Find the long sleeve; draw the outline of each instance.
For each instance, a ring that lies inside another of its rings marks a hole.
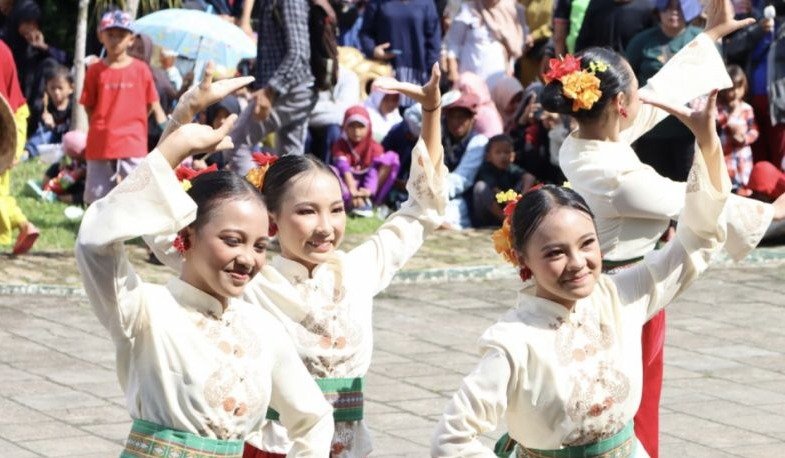
[[[412,167],[407,185],[409,198],[378,230],[371,238],[347,253],[344,266],[351,271],[348,278],[364,278],[362,287],[369,289],[365,291],[372,296],[376,294],[388,285],[397,271],[413,256],[423,243],[424,237],[432,232],[441,224],[446,204],[444,196],[444,180],[446,173],[446,168],[443,164],[433,165],[424,143],[421,138],[412,152]]]
[[[308,24],[308,11],[309,7],[308,0],[281,0],[281,7],[286,38],[286,53],[283,59],[266,84],[274,89],[279,95],[287,92],[296,84],[302,81],[302,76],[296,73],[303,68],[310,69],[310,46]]]
[[[276,323],[276,335],[269,336],[268,343],[277,344],[277,359],[272,371],[272,386],[270,407],[280,413],[280,420],[293,444],[286,457],[324,457],[329,456],[334,430],[334,423],[332,415],[332,408],[303,364],[290,339],[280,324]]]
[[[611,196],[613,206],[621,217],[648,218],[659,220],[666,219],[677,219],[684,205],[685,183],[673,181],[660,175],[650,166],[629,171],[617,177],[619,184]],[[701,154],[697,150],[696,155]],[[654,194],[657,198],[652,198]]]
[[[710,181],[706,164],[703,159],[703,155],[696,151],[695,158],[686,186],[685,207],[680,216],[676,237],[662,249],[649,253],[639,265],[613,276],[622,303],[627,304],[635,303],[646,307],[646,317],[651,316],[670,302],[696,280],[699,275],[706,269],[711,258],[726,240],[726,228],[724,208],[730,192],[730,183],[724,161],[720,159],[712,166],[720,168],[716,171],[723,181],[719,189],[715,188]],[[719,145],[714,153],[721,158],[722,154]]]
[[[425,37],[425,69],[429,70],[432,65],[439,61],[441,46],[441,31],[440,18],[436,10],[435,3],[429,0],[426,9],[426,13],[424,29]]]
[[[465,152],[456,168],[448,176],[447,189],[449,198],[457,197],[474,184],[478,172],[484,158],[484,150],[487,143],[487,137],[477,134],[470,141]]]
[[[359,38],[361,45],[361,50],[367,58],[372,59],[375,46],[377,47],[376,36],[373,32],[376,28],[376,17],[379,13],[380,8],[380,4],[379,0],[371,0],[366,4],[364,12],[362,25],[359,34]]]
[[[640,90],[672,103],[682,105],[715,89],[723,89],[732,85],[721,56],[715,44],[705,33],[702,33],[670,59],[658,73],[649,79],[647,85]],[[669,115],[664,111],[649,105],[643,104],[631,127],[620,133],[620,140],[629,144],[651,129]],[[700,77],[689,77],[693,75],[700,75]]]
[[[495,457],[494,453],[480,442],[479,435],[494,430],[507,409],[508,397],[512,368],[506,354],[501,349],[489,348],[477,366],[462,382],[461,386],[448,403],[432,437],[431,457]]]
[[[76,242],[76,260],[83,279],[85,289],[98,318],[116,340],[132,338],[141,320],[143,284],[126,257],[122,242],[143,235],[172,234],[195,219],[196,205],[183,191],[168,163],[158,151],[154,150],[140,166],[105,197],[90,206],[84,216]]]

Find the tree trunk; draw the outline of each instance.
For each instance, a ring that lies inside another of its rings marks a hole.
[[[87,33],[87,24],[89,0],[79,0],[75,46],[74,58],[75,74],[75,92],[77,102],[81,96],[84,84],[85,74],[85,60]],[[88,131],[88,118],[83,106],[78,103],[74,103],[72,109],[72,117],[71,128],[75,130]]]
[[[133,19],[137,17],[140,0],[128,0],[127,5],[127,10]]]

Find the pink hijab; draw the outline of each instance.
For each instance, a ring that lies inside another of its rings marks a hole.
[[[516,109],[506,113],[505,112],[511,100],[519,93],[523,92],[524,88],[518,79],[510,76],[502,76],[495,81],[491,91],[491,96],[495,105],[503,121],[503,126],[508,126],[515,114]]]
[[[503,133],[503,126],[502,119],[493,102],[486,82],[479,76],[470,72],[461,73],[456,83],[456,88],[462,93],[470,93],[476,95],[480,101],[475,119],[475,131],[490,138],[491,137]]]

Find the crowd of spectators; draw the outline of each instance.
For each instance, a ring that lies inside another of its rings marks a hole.
[[[388,214],[405,199],[405,183],[424,108],[403,97],[371,88],[371,77],[347,57],[361,52],[365,60],[402,81],[424,84],[435,62],[443,70],[443,137],[450,203],[445,227],[456,229],[497,225],[504,219],[494,194],[511,188],[522,193],[538,182],[562,184],[565,179],[558,166],[559,147],[574,126],[572,118],[543,111],[538,99],[542,88],[541,75],[550,58],[595,46],[610,47],[626,56],[641,86],[701,30],[704,15],[698,0],[188,0],[183,7],[205,10],[237,25],[259,42],[257,58],[242,61],[236,68],[217,68],[214,79],[248,73],[256,77],[254,84],[200,114],[196,121],[217,126],[230,114],[240,115],[232,136],[236,150],[194,159],[188,166],[198,170],[214,164],[243,174],[252,167],[251,155],[261,150],[279,154],[312,154],[332,166],[342,182],[347,211],[359,217]],[[53,143],[66,145],[62,159],[52,165],[41,182],[28,184],[43,199],[88,204],[104,195],[125,176],[154,145],[179,95],[195,81],[192,73],[182,72],[184,59],[173,50],[162,48],[146,36],[133,34],[132,17],[118,9],[104,14],[96,29],[102,56],[90,59],[83,92],[76,95],[70,53],[49,44],[40,27],[45,18],[35,0],[0,0],[0,37],[12,54],[21,90],[30,112],[21,160],[47,157]],[[785,28],[781,28],[785,3],[769,5],[765,0],[735,0],[736,17],[754,17],[757,22],[720,42],[734,86],[720,94],[718,128],[736,193],[771,201],[785,191]],[[677,121],[670,117],[634,144],[640,159],[673,180],[684,181],[692,161],[694,137]],[[324,10],[340,47],[334,81],[324,86],[312,69],[313,38],[309,20],[316,7]],[[90,115],[87,138],[69,136],[72,106],[80,102]]]

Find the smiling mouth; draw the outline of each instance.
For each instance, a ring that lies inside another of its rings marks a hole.
[[[582,283],[588,279],[588,278],[591,274],[591,272],[586,272],[586,273],[569,278],[564,280],[563,282],[569,284],[578,284]]]
[[[236,283],[247,283],[250,278],[250,273],[243,271],[226,271],[230,278]]]
[[[333,240],[323,240],[321,241],[307,241],[307,245],[317,252],[325,252],[331,250],[333,246]]]

